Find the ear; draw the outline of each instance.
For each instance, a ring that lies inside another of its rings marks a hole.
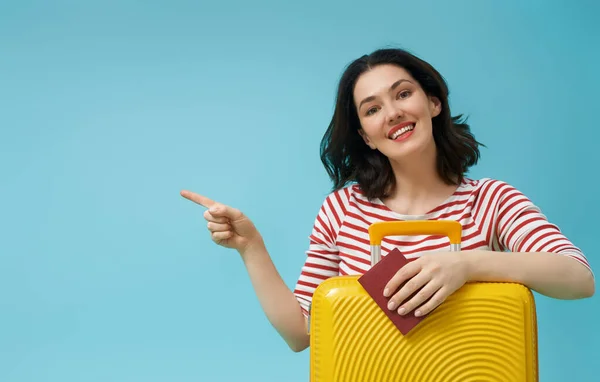
[[[430,100],[430,110],[433,118],[437,116],[441,113],[442,107],[441,101],[436,97],[431,95]]]
[[[359,129],[358,131],[361,136],[367,145],[372,149],[376,149],[376,147],[370,140],[366,134],[363,129]]]

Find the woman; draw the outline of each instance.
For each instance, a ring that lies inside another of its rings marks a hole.
[[[188,191],[182,191],[182,196],[208,208],[204,214],[213,240],[222,246],[235,249],[240,253],[260,302],[271,323],[294,351],[300,351],[309,346],[306,324],[307,310],[316,286],[328,277],[346,274],[362,274],[370,268],[370,252],[367,227],[377,220],[454,219],[463,225],[462,252],[447,252],[447,239],[430,236],[386,238],[382,244],[382,255],[396,247],[413,262],[402,268],[388,283],[385,294],[390,298],[389,308],[405,314],[425,315],[439,305],[452,293],[469,281],[510,281],[520,283],[546,296],[562,299],[576,299],[593,296],[595,288],[594,278],[586,258],[540,211],[527,197],[506,183],[491,179],[470,180],[464,177],[467,171],[479,158],[478,143],[470,133],[468,125],[451,115],[448,103],[448,89],[441,75],[427,63],[403,50],[385,49],[357,59],[348,67],[340,80],[334,116],[322,142],[322,160],[334,183],[334,189],[325,200],[315,221],[306,260],[295,289],[289,290],[274,266],[257,229],[241,211]],[[418,294],[408,299],[418,289]]]

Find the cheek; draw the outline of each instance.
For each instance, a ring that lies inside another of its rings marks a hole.
[[[360,121],[361,125],[364,132],[368,135],[370,139],[376,138],[381,132],[382,125],[379,117],[377,116],[371,116],[373,117],[362,119]]]
[[[426,96],[419,94],[414,94],[414,96],[403,102],[402,106],[404,112],[408,115],[413,117],[417,117],[421,118],[425,116],[430,116],[434,111],[433,105]]]

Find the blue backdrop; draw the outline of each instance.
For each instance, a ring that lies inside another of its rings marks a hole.
[[[229,2],[163,1],[2,1],[0,5],[0,378],[1,382],[142,381],[307,381],[309,354],[291,352],[265,319],[237,253],[217,247],[210,241],[200,207],[178,196],[182,187],[243,209],[259,228],[286,283],[293,288],[304,258],[313,219],[331,186],[318,158],[319,142],[332,114],[336,83],[346,63],[381,46],[405,47],[429,61],[449,80],[453,113],[468,113],[476,137],[487,145],[482,160],[469,176],[501,178],[522,190],[600,267],[598,259],[598,108],[600,27],[594,22],[600,6],[590,1],[379,1]],[[559,301],[538,296],[540,365],[542,381],[597,381],[600,371],[599,299]]]

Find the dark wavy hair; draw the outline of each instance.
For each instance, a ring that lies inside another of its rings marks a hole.
[[[361,128],[353,96],[354,87],[360,75],[378,65],[391,64],[404,68],[420,85],[428,96],[437,97],[441,103],[441,113],[432,119],[433,135],[437,150],[437,169],[442,179],[449,184],[459,184],[470,167],[476,164],[480,155],[479,146],[485,146],[475,140],[465,119],[460,115],[452,117],[448,101],[448,87],[442,75],[428,63],[403,49],[379,49],[368,55],[364,55],[348,65],[339,82],[334,113],[328,128],[322,139],[320,149],[321,159],[333,183],[333,190],[338,190],[350,183],[356,182],[369,199],[385,197],[395,187],[396,182],[389,159],[379,151],[370,149],[358,132]]]

